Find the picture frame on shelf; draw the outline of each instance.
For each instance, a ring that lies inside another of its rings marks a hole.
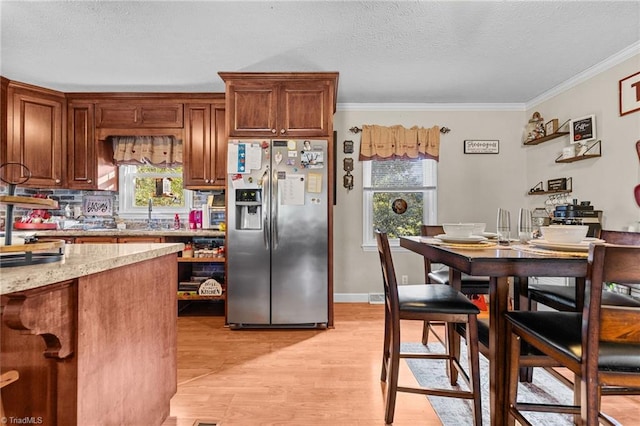
[[[558,130],[558,119],[556,118],[557,119],[552,119],[545,123],[545,135],[551,135],[557,132]]]
[[[640,111],[640,71],[624,78],[619,81],[619,105],[620,117],[634,112]]]
[[[464,140],[464,154],[499,154],[499,140]]]
[[[570,138],[570,143],[575,144],[583,144],[586,142],[596,139],[596,130],[595,115],[593,114],[569,120],[570,122],[569,128]]]

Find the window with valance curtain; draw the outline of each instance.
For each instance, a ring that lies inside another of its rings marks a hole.
[[[362,131],[359,160],[363,161],[370,160],[411,159],[433,159],[438,161],[439,157],[440,129],[437,125],[429,128],[415,126],[408,129],[400,125],[396,125],[388,127],[375,125],[362,125]]]
[[[182,164],[183,150],[182,140],[178,139],[173,136],[111,136],[110,138],[113,144],[114,162],[118,165],[135,165],[146,164],[164,167],[170,167],[177,166]]]

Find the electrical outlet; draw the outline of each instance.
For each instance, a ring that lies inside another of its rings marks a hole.
[[[408,275],[402,275],[401,278],[401,284],[408,284]]]

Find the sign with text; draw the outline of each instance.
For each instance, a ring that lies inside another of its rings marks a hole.
[[[622,116],[633,112],[640,111],[640,71],[619,81],[619,92],[620,116]]]
[[[82,211],[85,216],[113,216],[113,196],[101,196],[98,195],[94,196],[83,196],[83,206]]]
[[[595,115],[591,115],[583,117],[570,120],[570,125],[569,129],[570,133],[570,143],[577,144],[596,139]]]
[[[464,140],[464,154],[499,154],[499,140]]]

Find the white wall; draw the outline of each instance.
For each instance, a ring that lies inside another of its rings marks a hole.
[[[640,54],[625,61],[549,99],[538,103],[524,111],[524,107],[498,105],[492,110],[481,108],[474,110],[401,110],[397,108],[374,108],[370,105],[354,106],[338,110],[333,119],[338,141],[337,204],[334,210],[334,292],[339,300],[366,300],[367,293],[382,293],[381,274],[377,252],[362,250],[362,168],[358,158],[360,135],[351,133],[348,128],[365,124],[416,126],[430,127],[435,124],[451,128],[451,132],[441,137],[440,161],[438,167],[438,222],[459,221],[487,222],[487,230],[495,230],[495,216],[498,206],[510,209],[513,222],[520,207],[544,207],[545,196],[529,196],[526,192],[538,182],[559,177],[573,177],[573,198],[591,201],[596,208],[604,211],[604,226],[608,229],[624,229],[640,220],[640,210],[633,199],[633,188],[640,180],[640,165],[635,150],[635,143],[640,137],[640,111],[620,118],[618,103],[618,81],[640,70]],[[569,118],[595,114],[598,138],[602,140],[602,157],[568,164],[554,163],[563,147],[568,145],[568,136],[534,146],[522,146],[523,131],[533,111],[539,111],[545,119],[558,118],[560,123]],[[424,282],[422,260],[417,254],[396,250],[394,257],[397,275],[409,275],[409,282]],[[496,139],[500,141],[500,154],[472,155],[462,153],[464,139]],[[355,186],[351,192],[342,187],[342,160],[346,155],[355,159]],[[354,140],[355,154],[345,155],[342,151],[343,140]]]
[[[601,139],[602,157],[571,163],[555,163],[563,148],[569,146],[569,135],[535,146],[528,147],[526,159],[526,184],[533,187],[537,182],[560,177],[572,177],[573,188],[572,197],[578,199],[591,201],[595,208],[603,211],[603,228],[622,231],[640,220],[640,212],[633,195],[633,189],[640,181],[640,162],[636,153],[635,144],[640,138],[640,111],[619,117],[619,80],[640,71],[640,55],[636,55],[620,64],[601,73],[580,84],[530,108],[527,112],[528,117],[538,110],[545,119],[558,118],[561,123],[568,119],[595,114],[597,138]],[[532,202],[544,202],[545,197],[532,197]]]
[[[360,134],[352,134],[349,129],[356,126],[361,128],[363,124],[418,126],[430,127],[436,125],[449,127],[451,132],[441,136],[440,160],[438,166],[438,223],[453,221],[487,222],[487,230],[495,230],[496,210],[500,207],[508,208],[515,214],[526,202],[525,151],[521,145],[522,124],[525,117],[525,111],[402,111],[396,110],[373,111],[363,110],[339,110],[334,117],[334,127],[337,132],[338,148],[338,179],[337,202],[334,212],[334,291],[338,294],[361,294],[382,292],[381,276],[378,254],[374,251],[362,251],[362,164],[357,160],[360,143]],[[405,252],[393,252],[397,275],[409,275],[409,282],[424,282],[422,259],[417,254]],[[500,154],[463,154],[463,143],[464,139],[491,139],[500,141]],[[355,185],[353,190],[348,191],[342,187],[342,161],[345,156],[355,158]],[[355,144],[355,154],[345,155],[342,151],[343,140],[353,140]]]

